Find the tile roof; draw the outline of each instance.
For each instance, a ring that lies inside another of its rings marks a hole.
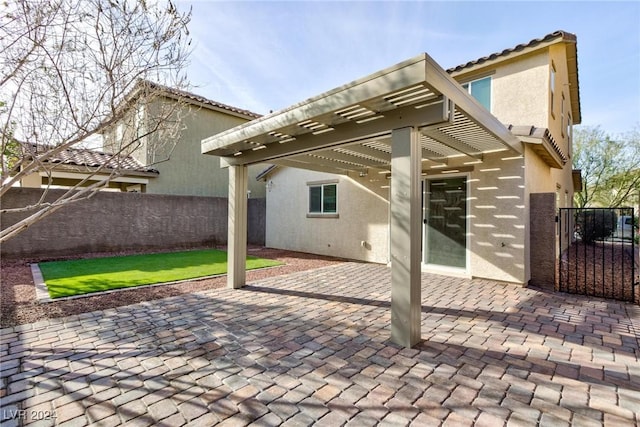
[[[448,74],[449,73],[457,72],[467,68],[482,64],[485,62],[509,55],[510,54],[524,50],[524,49],[534,47],[538,45],[561,37],[564,40],[576,42],[577,38],[574,34],[560,30],[548,34],[540,38],[533,39],[527,43],[519,44],[512,48],[505,49],[500,52],[493,53],[487,56],[447,69]]]
[[[131,156],[120,156],[95,150],[74,148],[68,148],[42,161],[45,163],[52,163],[64,165],[92,167],[95,168],[105,165],[109,169],[119,169],[124,171],[160,174],[157,170],[143,165]],[[32,144],[23,144],[25,155],[31,157],[45,154],[55,147]]]
[[[261,115],[248,110],[242,109],[218,102],[193,93],[163,85],[147,80],[141,80],[139,84],[144,85],[153,89],[158,90],[190,102],[198,103],[206,106],[224,110],[237,114],[245,116],[250,119],[262,117]]]
[[[569,80],[570,86],[569,90],[571,99],[571,109],[573,113],[573,124],[581,124],[581,116],[578,68],[577,57],[577,39],[576,35],[562,30],[559,30],[548,34],[540,38],[533,39],[527,43],[520,44],[512,48],[509,48],[469,62],[445,70],[450,74],[461,72],[476,66],[480,66],[486,62],[507,57],[512,54],[523,51],[530,48],[559,39],[568,44],[567,51],[567,62],[569,69]]]

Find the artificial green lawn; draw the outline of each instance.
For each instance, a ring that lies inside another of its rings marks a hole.
[[[194,251],[125,256],[39,263],[39,266],[51,298],[85,294],[113,289],[168,282],[222,274],[227,273],[227,252],[215,250],[198,250]],[[247,270],[281,265],[281,262],[247,256]]]

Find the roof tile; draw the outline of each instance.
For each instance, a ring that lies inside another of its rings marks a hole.
[[[527,43],[519,44],[512,48],[505,49],[500,52],[493,53],[487,56],[447,69],[448,73],[458,72],[466,68],[469,68],[500,57],[506,56],[512,53],[520,51],[530,47],[534,47],[542,43],[558,38],[575,42],[577,39],[574,34],[560,30],[548,34],[540,38],[533,39]]]
[[[141,84],[146,85],[150,88],[171,94],[177,97],[182,98],[188,101],[192,101],[212,107],[221,109],[246,116],[249,118],[258,118],[262,116],[257,113],[218,102],[190,92],[156,83],[148,80],[142,80]]]
[[[159,174],[157,170],[143,165],[133,157],[129,156],[121,156],[83,148],[66,148],[59,153],[44,160],[45,163],[54,163],[68,165],[92,167],[99,167],[104,165],[109,169],[120,169],[126,171],[139,172],[143,172]],[[42,145],[30,144],[24,144],[25,155],[38,158],[38,156],[50,152],[54,147]]]

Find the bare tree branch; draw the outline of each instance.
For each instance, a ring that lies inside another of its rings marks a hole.
[[[0,233],[0,242],[8,240],[37,221],[68,204],[89,197],[126,172],[122,165],[125,157],[133,155],[146,166],[151,166],[149,153],[157,150],[171,153],[164,145],[174,143],[182,127],[183,101],[175,98],[172,103],[164,102],[166,87],[182,88],[186,86],[185,69],[189,52],[188,25],[191,14],[178,11],[171,1],[149,5],[143,0],[15,0],[8,2],[0,19],[0,140],[2,149],[0,198],[29,175],[46,176],[48,183],[39,202],[31,206],[16,207],[17,211],[33,213]],[[112,155],[110,164],[88,170],[84,178],[54,201],[45,201],[56,170],[61,166],[54,161],[66,150],[82,147],[99,136]]]

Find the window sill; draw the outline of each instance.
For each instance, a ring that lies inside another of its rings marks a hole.
[[[339,214],[335,213],[307,213],[306,217],[309,218],[339,218]]]

